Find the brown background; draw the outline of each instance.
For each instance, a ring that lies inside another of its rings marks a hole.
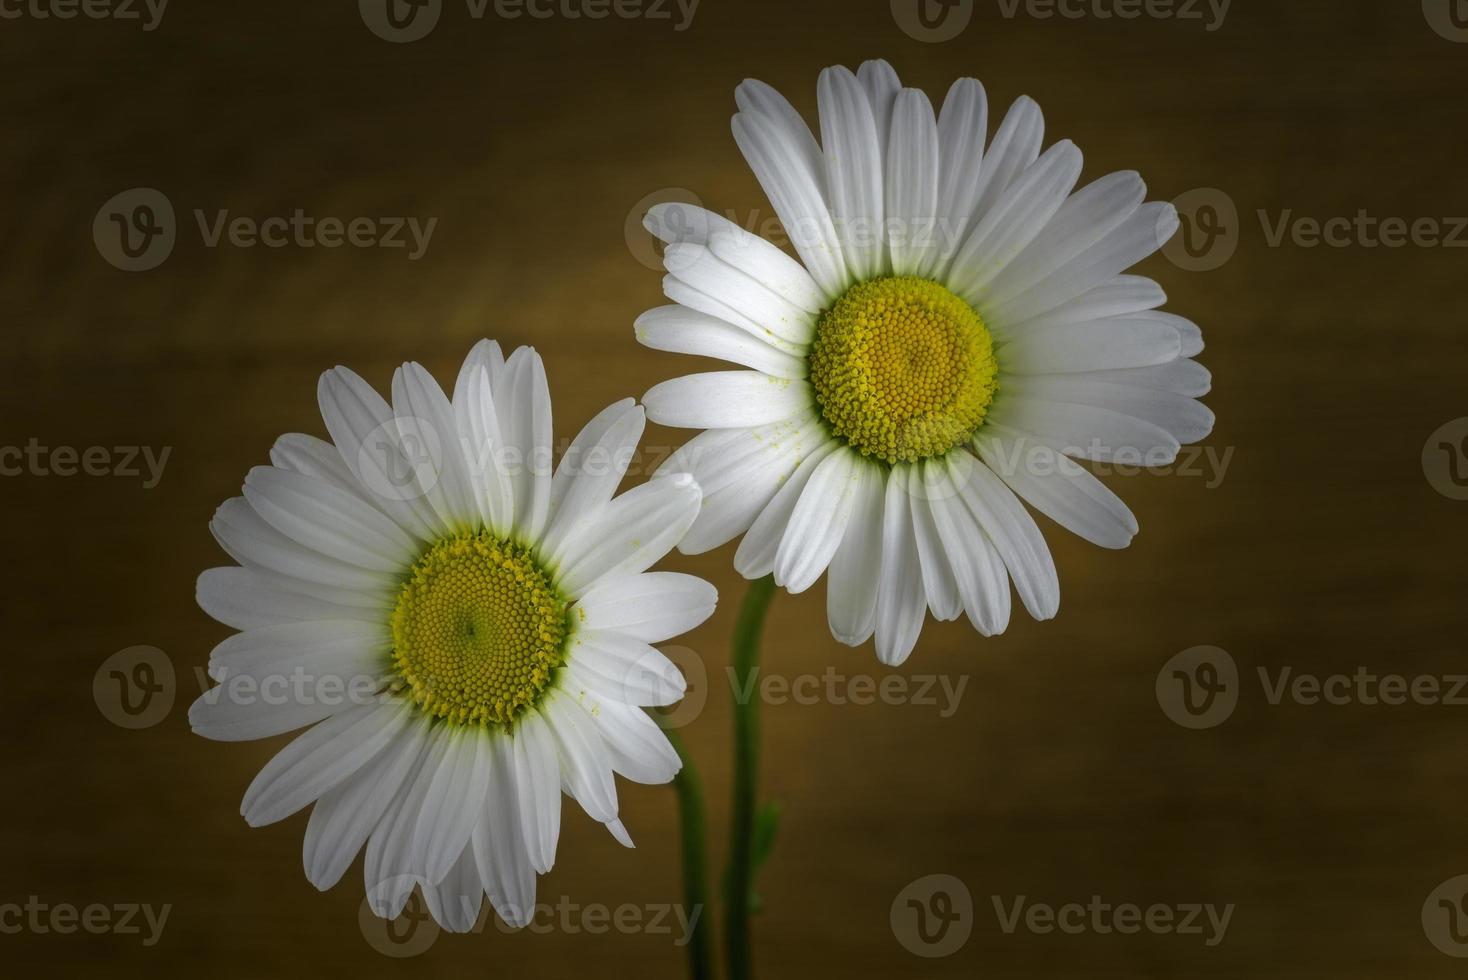
[[[1042,103],[1050,138],[1073,137],[1087,154],[1086,177],[1134,166],[1162,199],[1199,187],[1224,188],[1243,214],[1238,254],[1219,270],[1190,274],[1154,257],[1144,268],[1205,331],[1219,423],[1209,446],[1236,452],[1220,486],[1187,476],[1112,478],[1144,529],[1128,552],[1104,553],[1046,524],[1064,584],[1061,616],[984,641],[963,624],[929,625],[904,673],[968,680],[953,718],[922,705],[768,705],[764,789],[787,808],[756,929],[763,976],[1449,977],[1463,970],[1425,939],[1419,910],[1437,883],[1467,871],[1465,708],[1268,705],[1254,671],[1442,673],[1463,670],[1465,507],[1433,492],[1419,463],[1424,441],[1441,423],[1466,414],[1463,250],[1269,247],[1255,212],[1416,218],[1468,214],[1463,168],[1468,48],[1433,34],[1416,3],[1237,2],[1216,33],[1196,21],[1005,18],[986,0],[957,40],[923,45],[899,31],[885,1],[704,0],[687,32],[666,21],[471,20],[455,0],[425,41],[391,45],[368,33],[352,4],[172,4],[156,32],[113,21],[0,20],[6,83],[0,93],[0,308],[6,367],[0,405],[5,444],[172,446],[172,458],[156,490],[133,479],[23,476],[1,480],[6,564],[0,902],[173,904],[157,947],[127,936],[0,935],[5,972],[158,978],[206,969],[221,977],[500,976],[681,975],[681,954],[665,936],[569,933],[443,937],[422,957],[397,963],[375,952],[359,931],[360,870],[323,896],[303,879],[299,855],[305,816],[250,831],[236,812],[244,787],[280,744],[215,745],[189,734],[185,713],[210,647],[227,633],[193,605],[195,574],[222,561],[205,523],[282,431],[322,432],[313,393],[319,371],[344,362],[385,387],[395,363],[416,358],[447,379],[479,336],[538,346],[549,370],[559,433],[568,436],[601,406],[688,368],[688,360],[636,347],[630,322],[660,300],[659,275],[639,263],[623,227],[646,194],[682,187],[746,223],[772,216],[728,134],[734,86],[747,75],[769,80],[810,113],[820,67],[882,56],[937,99],[956,75],[979,75],[998,107],[1025,92]],[[641,846],[625,852],[569,804],[557,868],[539,884],[542,901],[645,905],[678,899],[673,794],[623,783],[624,818]],[[204,248],[191,210],[269,217],[298,207],[315,216],[410,215],[440,219],[426,257],[410,263],[400,249]],[[989,896],[1057,903],[1107,901],[1236,903],[1224,943],[1171,935],[1005,935]],[[668,563],[718,583],[724,602],[713,620],[686,640],[707,663],[709,705],[685,732],[710,790],[716,863],[723,853],[728,777],[727,636],[741,592],[728,549]],[[1226,725],[1197,733],[1171,724],[1153,696],[1156,672],[1173,653],[1204,642],[1229,649],[1244,675],[1243,700]],[[102,201],[137,185],[164,190],[180,214],[178,248],[158,270],[125,274],[100,259],[90,229]],[[138,643],[161,647],[178,671],[178,703],[163,723],[135,733],[112,726],[92,702],[92,674],[109,654]],[[974,935],[956,956],[919,960],[893,938],[888,907],[905,884],[931,872],[959,876],[975,897]],[[828,637],[821,586],[774,607],[765,663],[776,674],[887,672]],[[648,446],[675,444],[684,434],[650,428]]]

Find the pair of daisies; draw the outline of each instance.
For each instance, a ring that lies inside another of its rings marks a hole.
[[[213,650],[209,672],[219,682],[189,712],[194,731],[220,741],[264,738],[311,726],[261,770],[241,808],[250,825],[272,824],[314,804],[304,837],[305,874],[320,889],[335,884],[363,849],[366,888],[377,914],[395,918],[416,886],[445,929],[469,930],[486,896],[508,925],[525,925],[534,913],[536,880],[555,860],[563,791],[624,844],[614,774],[649,785],[672,779],[680,761],[646,708],[674,703],[686,689],[677,668],[653,646],[701,624],[715,609],[716,590],[694,576],[648,570],[673,548],[697,554],[739,538],[735,568],[800,593],[827,574],[829,627],[847,645],[874,638],[878,658],[895,666],[911,653],[925,617],[967,618],[983,636],[1005,630],[1013,591],[1037,620],[1057,614],[1057,570],[1028,506],[1102,548],[1125,548],[1138,529],[1130,510],[1075,460],[1164,462],[1212,429],[1198,328],[1166,312],[1157,283],[1122,273],[1165,243],[1178,224],[1171,205],[1147,202],[1137,173],[1113,173],[1077,190],[1082,154],[1067,140],[1043,150],[1043,119],[1034,101],[1019,98],[988,140],[987,98],[975,79],[955,82],[938,112],[881,61],[821,73],[819,141],[784,97],[755,80],[737,88],[733,135],[787,230],[799,259],[710,212],[653,208],[646,225],[666,243],[666,305],[637,320],[637,338],[648,347],[721,359],[743,368],[672,379],[645,394],[647,418],[700,430],[649,482],[615,494],[644,428],[644,408],[627,399],[595,416],[552,469],[553,419],[540,356],[482,341],[469,355],[450,394],[416,363],[396,371],[389,402],[344,367],[325,373],[318,392],[329,439],[284,435],[210,527],[236,565],[208,570],[198,580],[199,605],[237,632]]]

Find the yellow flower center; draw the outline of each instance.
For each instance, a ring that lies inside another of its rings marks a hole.
[[[810,355],[810,377],[822,415],[833,432],[863,454],[891,463],[908,462],[944,454],[979,429],[997,390],[998,368],[990,335],[977,311],[937,282],[908,276],[871,279],[852,286],[820,317]]]
[[[540,700],[563,661],[563,647],[568,634],[568,605],[527,549],[482,530],[457,534],[438,541],[415,563],[400,594],[392,618],[395,669],[416,703],[429,714],[460,724],[511,727],[520,714]]]

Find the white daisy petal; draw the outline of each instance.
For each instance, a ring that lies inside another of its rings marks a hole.
[[[948,456],[955,483],[964,502],[969,508],[1002,559],[1027,610],[1037,620],[1053,618],[1059,609],[1059,583],[1052,556],[1035,522],[1015,496],[992,471],[961,451]]]
[[[731,124],[734,137],[811,276],[830,298],[839,295],[851,282],[839,237],[824,195],[824,163],[817,159],[820,170],[813,170],[807,147],[795,136],[790,135],[790,125],[760,111],[745,110],[735,116]]]
[[[983,155],[977,189],[973,192],[972,226],[991,210],[1009,185],[1039,157],[1044,135],[1044,119],[1039,106],[1027,96],[1021,96],[1010,107]],[[938,271],[945,274],[949,266],[945,264]],[[955,251],[960,243],[955,241]]]
[[[369,839],[364,852],[364,878],[367,903],[373,914],[392,921],[401,915],[420,879],[406,872],[388,873],[382,860],[392,839],[389,832],[398,815],[406,803],[408,794],[415,782],[411,781],[401,788],[397,796],[390,804],[389,809]],[[396,866],[406,866],[403,861]]]
[[[229,566],[209,569],[199,575],[196,587],[196,601],[207,614],[219,622],[238,630],[248,630],[263,626],[317,620],[351,620],[375,623],[383,621],[381,609],[332,602],[291,590],[286,579],[274,575],[257,573],[245,568]]]
[[[275,467],[257,466],[248,471],[243,496],[265,521],[292,540],[315,551],[360,567],[389,572],[398,570],[417,553],[419,545],[405,531],[359,497],[307,476]]]
[[[876,627],[878,589],[881,580],[883,521],[887,476],[876,463],[862,459],[858,464],[863,472],[856,486],[851,516],[831,563],[827,584],[828,595],[827,608],[829,625],[833,636],[845,645],[858,646],[870,638]]]
[[[568,668],[592,697],[639,706],[666,706],[681,699],[687,688],[686,681],[676,666],[656,648],[632,636],[609,630],[584,629],[577,632],[571,642],[567,657]],[[574,697],[580,694],[575,685],[568,685],[565,690]]]
[[[566,548],[569,558],[564,561],[558,577],[558,585],[568,597],[579,598],[603,576],[621,572],[641,572],[668,552],[683,535],[696,517],[702,495],[696,483],[683,476],[659,477],[615,498],[594,519],[579,524]]]
[[[453,400],[453,410],[477,512],[483,524],[505,535],[512,529],[514,514],[514,494],[506,464],[507,446],[494,400],[490,370],[483,365],[466,377],[462,373]],[[497,345],[492,352],[498,354]]]
[[[951,453],[947,460],[928,461],[919,468],[919,478],[910,484],[921,493],[953,579],[960,604],[971,624],[981,635],[992,636],[1003,632],[1009,621],[1011,606],[1008,574],[1003,562],[986,532],[966,505],[958,488],[958,480],[967,478],[967,468],[977,466],[966,453]]]
[[[925,94],[919,89],[904,89],[897,95],[890,125],[891,139],[885,158],[885,204],[888,243],[893,273],[899,275],[915,275],[928,265],[930,253],[936,249],[940,230],[937,226],[939,189],[939,135],[932,108]]]
[[[1072,457],[1099,462],[1117,462],[1149,466],[1167,465],[1175,460],[1181,443],[1159,425],[1111,410],[1004,394],[994,404],[989,416],[995,423],[1030,435]]]
[[[484,810],[475,824],[471,843],[482,886],[502,920],[513,928],[522,928],[531,922],[535,914],[536,872],[525,849],[522,825],[525,783],[519,778],[508,741],[494,738],[490,760],[491,782]],[[557,791],[557,813],[559,809],[559,791]]]
[[[297,738],[277,755],[261,770],[245,793],[240,812],[251,826],[264,826],[283,820],[309,805],[372,761],[399,733],[410,719],[401,704],[361,705],[328,719]]]
[[[934,277],[939,270],[946,270],[952,257],[967,238],[973,225],[975,207],[982,184],[984,147],[987,136],[987,98],[983,85],[973,78],[960,78],[950,87],[938,115],[939,160],[939,184],[937,204],[934,214],[936,219],[934,248],[926,253],[918,274],[925,277]]]
[[[844,67],[824,68],[818,81],[818,101],[821,125],[821,142],[826,168],[830,211],[849,270],[856,279],[872,278],[885,272],[885,243],[882,236],[884,225],[882,142],[869,99],[855,75]]]
[[[1100,178],[1066,199],[1043,229],[1017,257],[994,276],[986,293],[986,301],[997,304],[1021,293],[1031,287],[1052,270],[1071,260],[1093,246],[1119,225],[1141,205],[1145,196],[1145,184],[1136,172],[1118,172]]]
[[[516,350],[506,362],[502,383],[494,391],[495,404],[509,456],[507,466],[514,497],[514,525],[521,535],[534,540],[540,534],[548,511],[553,449],[551,406],[544,366],[538,354],[531,348],[522,347]]]
[[[1118,275],[1071,300],[1035,317],[1015,323],[988,323],[997,338],[1008,339],[1033,329],[1079,323],[1134,314],[1161,306],[1167,299],[1158,283],[1144,277]]]
[[[1141,206],[1119,226],[1086,251],[1013,298],[990,306],[985,312],[986,318],[998,323],[1015,323],[1046,313],[1105,283],[1114,276],[1160,249],[1176,231],[1178,222],[1175,208],[1169,203],[1151,202]]]
[[[431,508],[409,484],[407,476],[415,471],[420,460],[405,453],[391,407],[359,376],[347,369],[339,367],[323,373],[318,385],[318,400],[322,418],[345,464],[372,501],[399,524],[420,539],[430,540],[436,536],[436,518]]]
[[[740,311],[691,286],[688,282],[670,273],[662,279],[663,294],[676,304],[733,326],[770,345],[792,352],[798,349],[797,345],[789,344]]]
[[[326,890],[337,883],[380,822],[391,803],[415,769],[427,744],[427,722],[420,719],[404,726],[400,734],[372,762],[326,792],[313,808],[304,837],[303,860],[307,879],[320,890]]]
[[[1182,444],[1200,442],[1212,432],[1214,413],[1201,403],[1191,398],[1156,389],[1102,382],[1079,376],[1059,375],[1015,377],[1010,383],[1010,392],[1028,398],[1099,407],[1144,420],[1163,428]]]
[[[745,234],[739,226],[725,217],[696,205],[678,201],[654,204],[644,217],[642,223],[645,229],[666,244],[689,242],[700,245],[708,245],[713,234]]]
[[[640,439],[645,423],[644,414],[632,398],[625,398],[604,408],[585,425],[568,446],[555,472],[550,492],[548,534],[562,511],[573,511],[589,506],[591,510],[610,499],[630,463],[630,456]],[[597,493],[587,494],[586,477],[591,477],[589,484]]]
[[[620,819],[614,819],[605,823],[604,825],[618,843],[627,848],[635,848],[635,844]]]
[[[476,381],[481,371],[485,374],[491,386],[497,383],[504,369],[505,361],[500,345],[494,340],[482,339],[473,347],[462,365],[457,377],[452,400],[456,408],[467,399],[470,383]]]
[[[1150,366],[1170,362],[1179,356],[1181,348],[1178,332],[1166,322],[1135,316],[1048,327],[1026,331],[1011,342],[1001,346],[996,354],[1005,370],[1018,375],[1053,374]]]
[[[362,567],[314,550],[292,540],[265,521],[242,496],[227,501],[218,508],[209,528],[221,546],[240,563],[257,571],[268,571],[293,579],[323,587],[325,591],[313,590],[311,594],[333,597],[338,592],[347,594],[386,593],[393,590],[394,576],[387,572]]]
[[[744,232],[733,225],[734,231],[721,231],[710,235],[708,245],[715,256],[752,278],[797,307],[813,315],[819,313],[827,304],[828,298],[817,283],[800,263],[763,238]]]
[[[600,734],[587,711],[573,699],[553,694],[545,699],[545,715],[556,741],[564,786],[593,820],[603,823],[616,819],[618,810],[617,797],[610,760]]]
[[[771,377],[756,371],[726,371],[690,375],[664,382],[649,390],[643,399],[649,418],[655,422],[673,427],[696,428],[741,428],[770,424],[801,414],[811,406],[813,398],[809,384],[805,381]]]
[[[769,120],[778,137],[791,151],[791,162],[804,169],[816,188],[824,188],[824,166],[819,145],[806,123],[786,98],[766,83],[752,79],[747,79],[736,88],[735,95],[736,105],[742,113],[762,116]],[[760,179],[768,194],[770,188]]]
[[[643,708],[604,701],[592,717],[603,738],[611,764],[617,773],[635,782],[651,785],[668,783],[681,769],[681,761],[663,731]]]
[[[835,440],[827,439],[816,445],[762,509],[739,545],[734,561],[736,570],[746,578],[753,579],[773,572],[780,543],[784,536],[791,517],[806,486],[820,463],[840,445]]]
[[[798,415],[766,425],[744,428],[712,429],[699,433],[670,455],[658,466],[656,476],[690,473],[706,494],[738,485],[754,460],[765,455],[803,454],[812,442],[824,441],[824,425],[814,411],[805,411]]]
[[[582,522],[595,518],[612,498],[632,460],[645,426],[645,411],[629,398],[610,407],[593,419],[572,442],[558,466],[552,483],[548,508],[549,518],[541,546],[542,552],[554,562],[562,557],[561,546]]]
[[[753,438],[754,433],[766,430],[765,426],[758,427],[709,429],[700,432],[671,453],[660,463],[653,475],[659,477],[686,473],[692,475],[702,489],[705,480],[719,488],[738,479],[742,467],[751,455],[762,450],[761,442]],[[792,426],[798,424],[795,419],[784,419],[771,426]]]
[[[1126,505],[1089,472],[1052,448],[993,426],[986,426],[986,431],[974,440],[975,447],[984,463],[1030,505],[1076,535],[1103,548],[1120,549],[1128,546],[1139,529],[1136,520]]]
[[[645,572],[604,578],[589,590],[575,605],[580,620],[589,630],[612,630],[648,643],[656,643],[695,629],[711,616],[717,604],[718,592],[710,583],[691,575],[669,572]]]
[[[876,651],[880,661],[889,666],[898,666],[905,662],[916,644],[927,608],[922,569],[913,528],[908,491],[908,474],[905,468],[893,471],[887,480],[881,517],[881,562],[875,608]]]
[[[429,787],[423,809],[413,829],[412,851],[427,855],[423,870],[428,884],[438,884],[451,871],[466,847],[489,787],[492,744],[498,736],[470,728],[451,732],[448,736],[449,744]]]
[[[425,750],[413,777],[404,783],[368,840],[363,865],[364,881],[369,905],[380,918],[395,919],[400,915],[416,885],[427,884],[421,868],[423,855],[415,855],[412,849],[413,832],[427,796],[429,788],[447,750],[449,741],[445,732],[440,728],[427,733]]]
[[[339,712],[344,706],[337,703],[326,703],[319,699],[304,701],[283,698],[266,701],[254,695],[247,699],[225,697],[222,684],[201,695],[191,706],[189,713],[191,729],[198,735],[216,741],[249,741],[281,735],[316,723]]]
[[[1195,398],[1208,394],[1211,389],[1211,373],[1202,364],[1182,357],[1164,364],[1143,367],[1079,373],[1069,376],[1076,379],[1157,389]]]
[[[923,473],[927,468],[917,465],[906,468],[906,485],[913,538],[915,542],[921,574],[921,582],[928,606],[938,621],[951,621],[962,615],[964,608],[955,576],[936,526],[931,496],[923,481]]]
[[[270,450],[270,459],[273,466],[310,477],[356,497],[377,508],[377,504],[369,494],[364,493],[355,476],[346,465],[336,447],[327,441],[306,434],[290,433],[279,437]]]
[[[865,61],[858,68],[856,76],[867,96],[876,126],[881,158],[885,160],[895,101],[902,87],[899,77],[893,67],[885,60],[878,59]]]
[[[647,311],[635,321],[634,328],[637,341],[652,349],[714,358],[739,364],[775,377],[786,378],[805,378],[809,370],[806,362],[726,322],[678,305],[670,305]]]
[[[472,848],[466,844],[450,869],[437,884],[424,887],[423,892],[430,914],[445,931],[452,933],[468,933],[476,926],[485,894]]]
[[[531,710],[520,719],[513,737],[513,758],[506,756],[507,766],[512,762],[514,781],[517,787],[518,826],[522,828],[522,843],[535,872],[547,873],[554,864],[558,842],[561,816],[561,793],[559,767],[554,738],[547,723],[538,711]]]
[[[292,670],[299,668],[307,681],[324,676],[341,677],[380,676],[386,668],[391,639],[385,617],[377,622],[354,620],[320,620],[268,625],[233,634],[215,647],[209,661],[209,676],[218,679],[243,674],[276,678],[283,684]]]
[[[792,455],[780,456],[768,455],[755,457],[742,482],[706,496],[696,520],[677,546],[679,552],[686,555],[703,554],[725,544],[747,531],[763,509],[799,463],[799,457]]]
[[[392,385],[393,405],[400,434],[406,447],[420,446],[432,465],[416,468],[424,498],[434,510],[441,530],[450,530],[476,523],[481,517],[480,507],[470,475],[453,408],[438,384],[423,366],[409,361],[395,372]]]
[[[954,259],[946,281],[950,289],[980,309],[987,305],[989,287],[1041,232],[1064,203],[1079,176],[1082,165],[1082,155],[1072,142],[1067,140],[1057,143],[1006,188],[980,220]]]
[[[802,346],[810,341],[814,326],[812,314],[787,300],[752,277],[720,259],[708,247],[690,243],[676,243],[667,247],[664,259],[670,275],[720,304],[740,312],[746,320],[759,325],[758,339]]]
[[[1192,358],[1203,351],[1204,345],[1200,328],[1192,322],[1182,317],[1160,311],[1149,311],[1138,315],[1138,318],[1148,319],[1171,326],[1179,334],[1180,348],[1180,356],[1184,358]]]
[[[818,421],[809,417],[745,430],[731,430],[736,437],[716,449],[704,453],[688,468],[703,491],[703,502],[697,518],[677,547],[683,554],[699,554],[720,546],[746,530],[808,453],[829,438]],[[690,453],[681,450],[670,462],[690,457]]]
[[[312,651],[310,659],[294,656],[291,648],[278,660],[272,645],[257,654],[248,644],[276,642],[273,638],[282,634],[303,635],[318,624],[291,624],[287,626],[267,627],[236,635],[229,655],[251,660],[241,668],[226,667],[217,661],[211,675],[222,683],[200,695],[189,708],[190,727],[199,735],[217,741],[251,740],[285,733],[379,700],[376,693],[386,670],[386,656],[366,643],[349,639]],[[223,656],[217,648],[215,658]]]
[[[776,582],[794,595],[805,591],[826,571],[841,542],[866,480],[876,478],[856,452],[837,450],[822,460],[801,493],[792,513],[776,554],[774,573]]]

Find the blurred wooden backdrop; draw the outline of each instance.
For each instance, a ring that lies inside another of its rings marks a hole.
[[[189,734],[185,713],[210,647],[226,633],[193,605],[194,576],[222,560],[205,522],[282,431],[322,432],[314,397],[318,372],[344,362],[382,386],[405,358],[448,377],[477,337],[538,346],[548,364],[560,434],[569,435],[603,405],[687,368],[686,360],[637,348],[630,322],[662,298],[645,236],[624,230],[649,196],[680,188],[749,224],[773,217],[728,134],[734,86],[747,75],[773,82],[810,113],[820,67],[882,56],[936,99],[960,73],[981,77],[997,110],[1023,92],[1040,100],[1051,138],[1072,137],[1087,154],[1086,176],[1136,167],[1159,198],[1217,187],[1238,207],[1237,253],[1207,272],[1149,260],[1174,310],[1203,324],[1219,422],[1208,448],[1230,460],[1223,474],[1112,478],[1143,526],[1130,551],[1106,554],[1046,525],[1063,579],[1061,616],[984,641],[963,624],[929,625],[903,676],[967,684],[953,714],[925,704],[769,704],[763,787],[786,808],[757,926],[759,972],[771,977],[1452,977],[1462,970],[1424,936],[1421,907],[1435,885],[1468,870],[1464,833],[1465,707],[1269,705],[1255,671],[1443,673],[1463,670],[1465,513],[1424,478],[1420,454],[1434,429],[1468,413],[1462,249],[1271,246],[1258,216],[1441,218],[1468,214],[1464,167],[1468,46],[1438,36],[1417,3],[1235,2],[1217,31],[1198,20],[1005,17],[996,0],[976,2],[966,31],[941,44],[908,37],[885,0],[808,4],[769,0],[703,0],[686,31],[672,19],[473,19],[454,1],[426,39],[395,45],[372,35],[351,5],[177,3],[152,31],[123,20],[9,18],[0,23],[7,82],[0,94],[0,323],[5,331],[0,444],[172,447],[162,480],[21,475],[0,480],[6,560],[0,902],[171,904],[173,911],[155,947],[127,935],[0,934],[0,959],[14,975],[353,977],[427,969],[440,976],[680,975],[682,953],[667,935],[558,929],[542,934],[441,937],[418,958],[392,961],[359,929],[360,871],[322,896],[301,875],[303,816],[251,831],[236,812],[244,787],[279,744],[212,745]],[[670,791],[622,784],[624,818],[640,846],[625,852],[569,805],[557,868],[539,884],[542,902],[646,907],[678,900],[675,815]],[[268,217],[298,209],[316,217],[413,216],[438,222],[421,260],[400,249],[205,248],[191,212]],[[1223,943],[1188,936],[1004,933],[992,907],[1022,895],[1035,902],[1235,903]],[[705,666],[707,705],[684,730],[710,790],[716,861],[723,847],[729,752],[725,641],[741,591],[726,550],[669,564],[711,578],[724,594],[715,619],[686,640]],[[1226,648],[1245,677],[1238,710],[1219,728],[1190,732],[1167,720],[1153,692],[1157,672],[1174,653],[1202,643]],[[177,246],[159,268],[129,274],[102,261],[91,232],[102,202],[134,186],[161,189],[179,214]],[[177,704],[160,724],[133,732],[109,724],[92,699],[93,674],[111,653],[141,643],[164,650],[176,674]],[[848,650],[828,637],[820,589],[776,602],[765,663],[773,675],[885,675],[869,649]],[[903,887],[930,873],[958,877],[973,896],[972,936],[951,957],[917,958],[895,936],[889,909]],[[674,445],[684,434],[651,429],[649,447]]]

